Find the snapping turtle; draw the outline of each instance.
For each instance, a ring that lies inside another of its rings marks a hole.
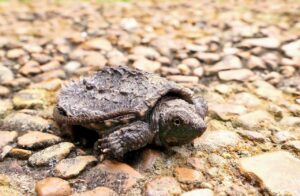
[[[162,146],[171,146],[184,144],[201,135],[205,131],[206,126],[203,120],[207,112],[207,105],[203,98],[199,96],[195,96],[191,90],[179,86],[175,83],[167,80],[157,75],[137,70],[133,70],[127,67],[120,66],[116,68],[106,68],[89,77],[74,81],[62,88],[59,94],[57,104],[54,110],[54,118],[58,123],[70,125],[79,125],[97,130],[100,138],[96,143],[97,148],[101,151],[102,158],[106,155],[111,155],[116,158],[120,158],[127,152],[138,149],[150,143]]]

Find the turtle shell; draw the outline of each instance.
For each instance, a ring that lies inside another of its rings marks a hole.
[[[80,121],[82,123],[87,123],[95,121],[97,119],[106,120],[110,118],[114,118],[127,115],[133,113],[138,113],[140,117],[147,115],[161,97],[170,94],[181,97],[192,103],[192,97],[193,93],[188,89],[181,87],[175,83],[170,81],[155,74],[144,72],[140,70],[135,70],[121,66],[116,68],[106,68],[89,77],[70,82],[67,86],[63,87],[58,96],[57,109],[60,113],[60,117],[64,116],[67,119],[69,119],[70,124]],[[56,120],[59,120],[59,116],[56,115]]]

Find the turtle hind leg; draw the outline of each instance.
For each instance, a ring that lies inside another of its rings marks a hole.
[[[145,146],[149,143],[151,143],[154,137],[154,133],[149,129],[149,124],[145,122],[141,121],[137,121],[123,126],[103,138],[102,138],[97,141],[98,145],[98,149],[100,150],[100,161],[101,161],[108,156],[111,156],[118,159],[122,158],[124,154],[130,151],[136,150]]]

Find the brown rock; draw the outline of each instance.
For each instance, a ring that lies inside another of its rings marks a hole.
[[[46,72],[59,69],[60,67],[60,63],[57,61],[52,61],[48,63],[40,66],[40,69],[44,72]]]
[[[184,64],[191,68],[196,68],[200,66],[201,65],[199,61],[195,58],[186,58],[188,59],[184,59],[182,62],[182,64]]]
[[[271,49],[275,49],[279,47],[280,45],[280,41],[278,39],[270,37],[265,37],[267,38],[256,38],[246,39],[242,41],[241,45],[246,46],[257,46],[266,48]]]
[[[254,141],[263,142],[266,140],[266,136],[259,132],[253,131],[244,130],[242,131],[237,132],[242,136],[250,140],[250,141]]]
[[[14,141],[18,135],[16,131],[0,131],[0,148],[3,147],[8,144]]]
[[[197,76],[198,77],[202,77],[204,73],[204,71],[203,67],[197,67],[199,68],[195,68],[193,71],[193,75]]]
[[[287,149],[291,149],[297,152],[298,154],[300,151],[300,140],[292,140],[294,141],[289,141],[286,143],[285,143],[283,147]]]
[[[112,190],[106,187],[98,187],[92,190],[81,193],[74,194],[71,196],[117,196],[118,194]]]
[[[258,181],[261,187],[265,187],[273,194],[283,195],[287,194],[296,195],[300,192],[300,169],[299,171],[300,160],[296,158],[288,152],[284,151],[278,151],[274,152],[271,152],[258,155],[252,157],[242,158],[239,164],[240,170],[247,176]]]
[[[243,105],[231,104],[215,104],[209,107],[209,112],[210,112],[215,115],[216,115],[223,120],[228,120],[232,117],[236,115],[240,115],[246,113],[247,111],[247,110]]]
[[[82,64],[86,66],[96,67],[96,68],[100,69],[104,67],[106,65],[107,61],[106,59],[101,53],[92,51],[87,53],[80,59]]]
[[[35,189],[38,196],[68,196],[72,194],[71,188],[68,182],[62,179],[54,177],[49,177],[47,178],[46,178],[37,182],[36,184],[36,188]]]
[[[32,155],[32,151],[18,148],[14,148],[9,152],[9,156],[21,159],[27,159]]]
[[[203,182],[204,178],[203,174],[199,171],[194,170],[192,169],[180,167],[176,167],[178,168],[175,168],[175,175],[178,181],[182,183],[191,184]]]
[[[239,69],[235,70],[221,71],[218,73],[218,77],[222,80],[228,81],[232,80],[243,81],[247,81],[251,79],[251,78],[256,75],[250,70],[248,69]]]
[[[165,176],[159,176],[146,183],[144,192],[145,196],[160,196],[173,195],[177,195],[181,194],[182,191],[179,184],[178,183],[174,178]]]
[[[29,131],[29,132],[25,134],[18,138],[18,145],[25,148],[35,148],[44,147],[55,144],[63,140],[59,137],[52,134],[40,132],[38,131]]]
[[[71,178],[78,175],[81,172],[86,168],[86,166],[92,163],[97,161],[97,159],[93,156],[77,156],[79,157],[65,159],[59,162],[56,166],[54,170],[55,175],[62,178]]]
[[[195,56],[195,57],[201,61],[206,62],[204,63],[210,64],[214,63],[220,60],[220,58],[221,58],[219,54],[213,53],[207,53],[201,52],[197,52]]]
[[[207,66],[206,71],[210,73],[214,73],[225,70],[238,69],[242,68],[242,63],[240,59],[236,56],[232,55],[227,55],[229,56],[224,57],[224,59],[218,63],[212,66]]]
[[[138,57],[140,58],[142,57],[150,59],[157,59],[160,55],[154,48],[142,46],[138,46],[134,48],[133,48],[131,52],[132,52],[133,55]]]

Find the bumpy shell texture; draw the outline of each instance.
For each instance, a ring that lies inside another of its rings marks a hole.
[[[137,111],[141,114],[145,114],[152,109],[156,102],[163,96],[170,92],[174,93],[182,91],[182,87],[179,87],[176,83],[166,80],[166,79],[154,74],[148,73],[138,70],[133,70],[123,66],[115,68],[107,68],[94,74],[95,75],[75,81],[72,82],[61,90],[58,99],[57,107],[63,115],[70,117],[80,117],[84,118],[105,115],[122,111],[132,110]],[[183,90],[185,97],[192,97],[192,92],[190,91]]]

